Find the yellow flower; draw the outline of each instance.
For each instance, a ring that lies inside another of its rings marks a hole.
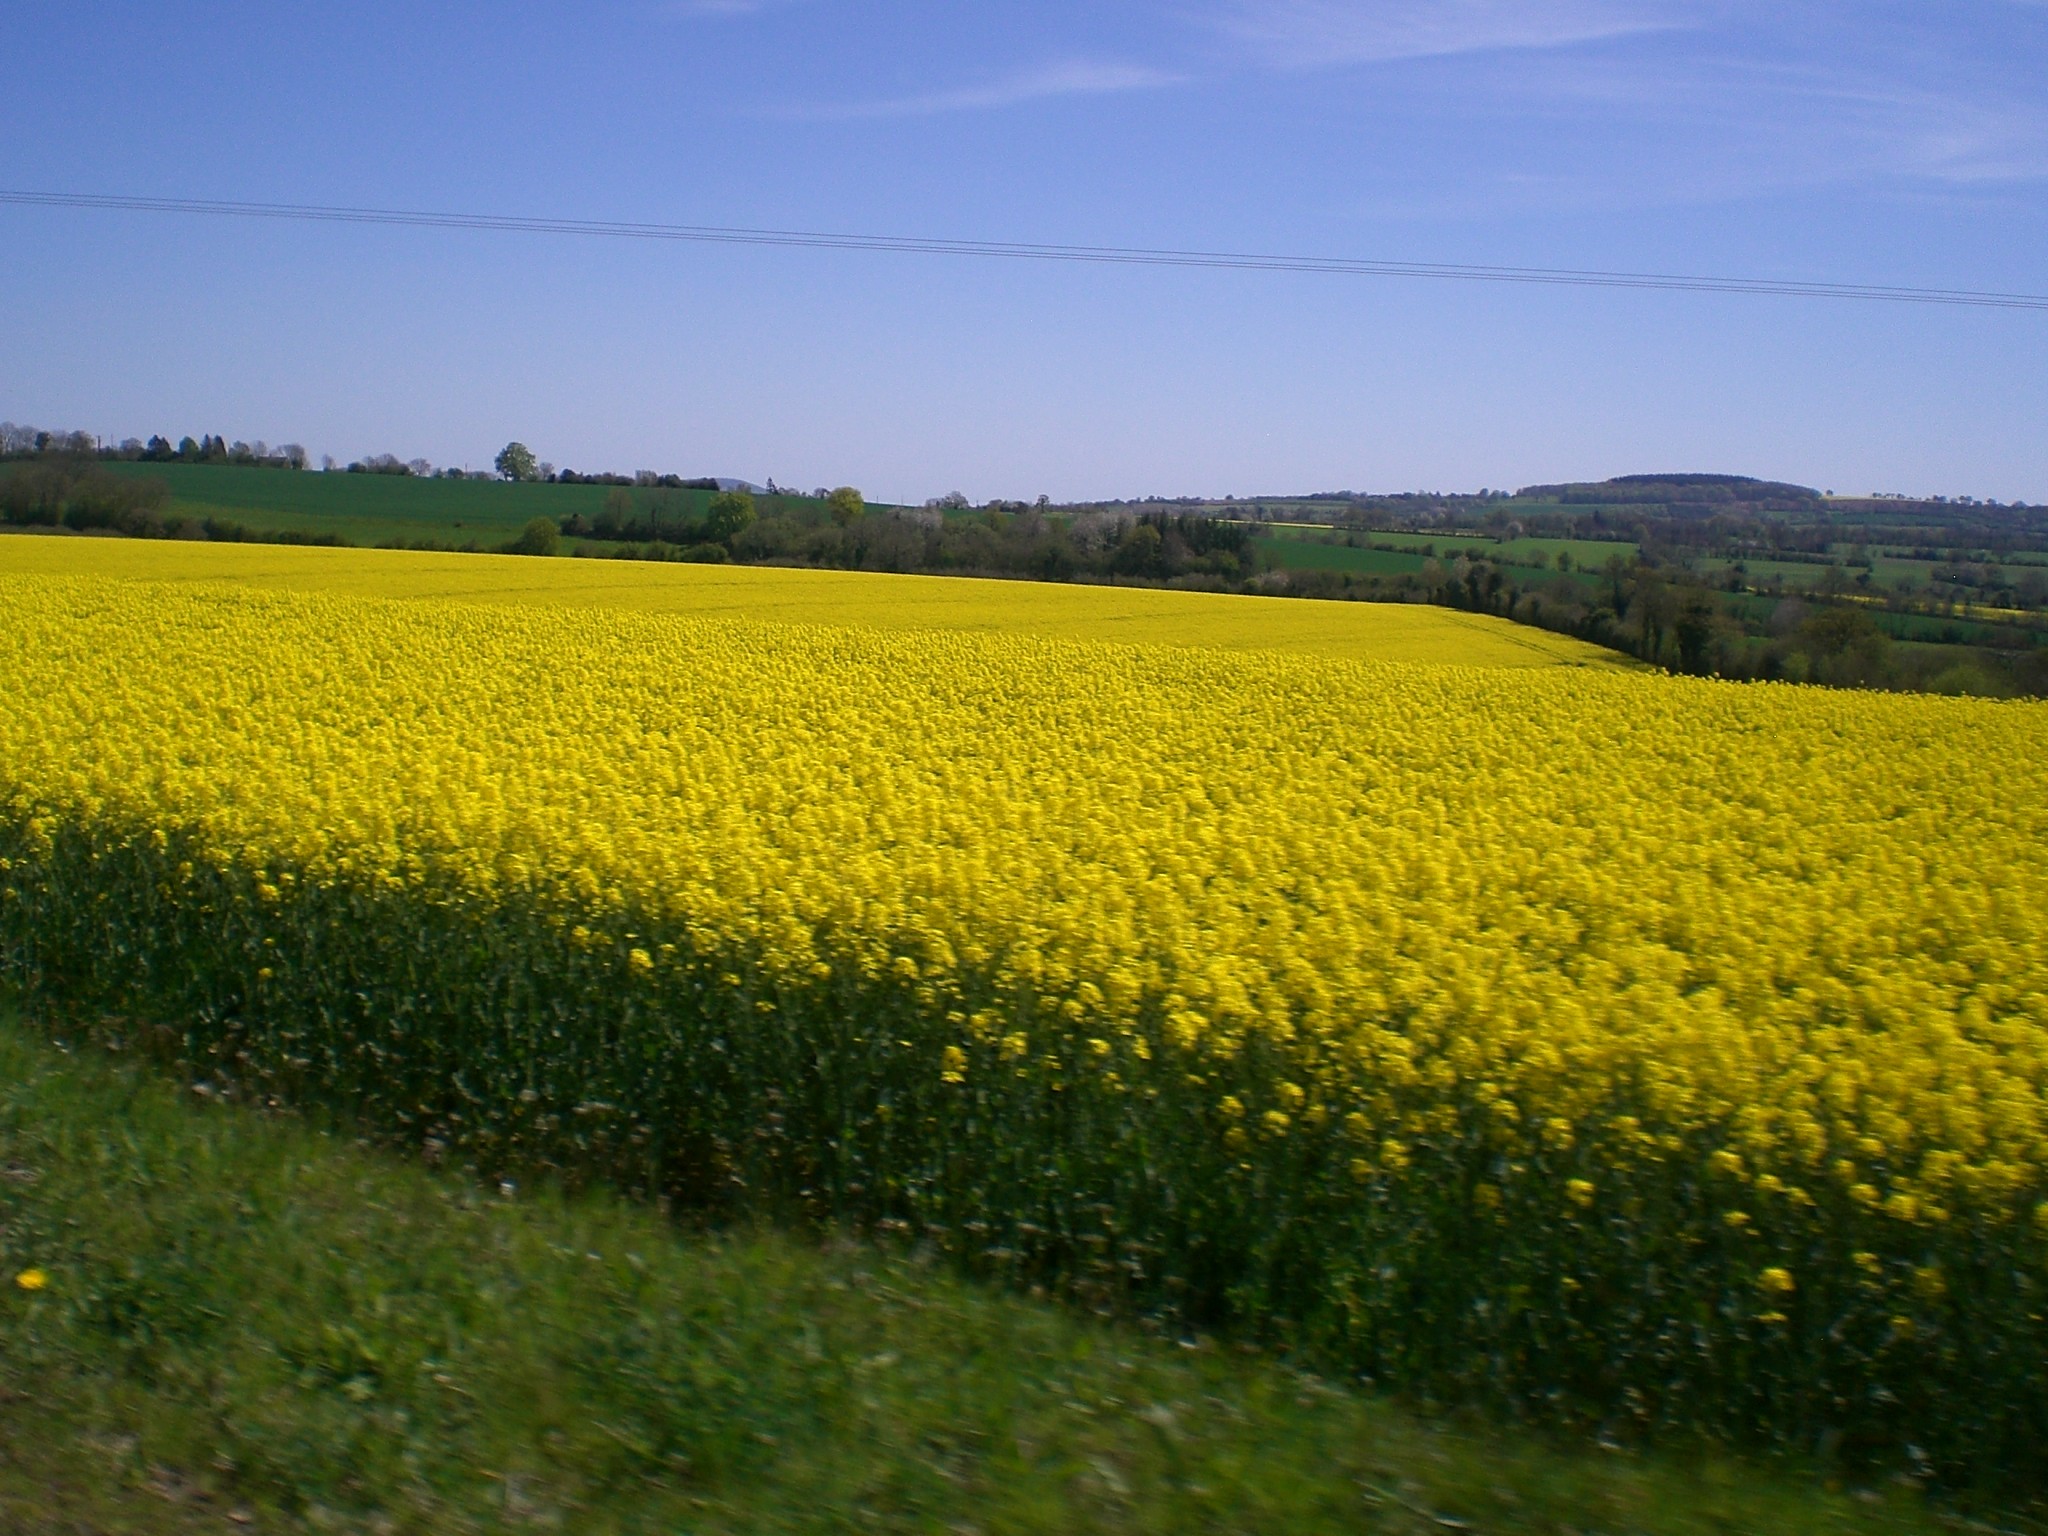
[[[49,1277],[46,1271],[40,1268],[31,1268],[19,1273],[16,1277],[16,1286],[25,1291],[35,1292],[45,1290],[49,1284]]]

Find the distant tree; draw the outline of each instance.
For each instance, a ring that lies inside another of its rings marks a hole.
[[[508,444],[496,457],[494,463],[498,474],[506,480],[522,482],[536,480],[538,473],[538,466],[534,454],[522,443],[515,441]]]
[[[1674,601],[1670,585],[1653,572],[1643,570],[1637,577],[1628,611],[1634,619],[1637,627],[1638,655],[1654,664],[1661,660],[1666,634],[1674,618]]]
[[[1872,618],[1861,609],[1850,606],[1831,606],[1821,610],[1801,624],[1800,633],[1811,649],[1821,655],[1832,656],[1854,652],[1882,654],[1886,639]]]
[[[862,494],[856,487],[842,486],[833,490],[825,497],[832,520],[842,528],[862,519],[865,512],[865,502]]]
[[[0,520],[25,526],[52,526],[58,523],[71,488],[71,478],[64,470],[53,465],[35,464],[0,480]]]
[[[635,511],[634,499],[630,491],[622,487],[614,487],[607,491],[602,508],[594,522],[593,530],[597,537],[611,539],[622,538],[633,520]]]
[[[552,519],[538,516],[527,523],[520,536],[505,547],[504,553],[534,556],[554,556],[560,551],[560,528]]]
[[[1716,629],[1716,607],[1704,589],[1686,593],[1679,605],[1673,625],[1673,636],[1679,652],[1680,670],[1689,673],[1699,673],[1705,670],[1707,651]]]
[[[166,482],[154,479],[141,480],[114,476],[93,466],[70,489],[63,522],[74,529],[112,529],[133,535],[148,535],[162,532],[161,511],[170,499],[170,488]]]
[[[1157,527],[1149,523],[1140,522],[1129,525],[1111,556],[1111,569],[1119,574],[1138,576],[1157,574],[1163,563],[1163,539]]]
[[[730,491],[722,493],[713,499],[708,510],[704,529],[709,538],[722,543],[731,539],[754,522],[756,517],[755,501],[751,495],[742,491]]]

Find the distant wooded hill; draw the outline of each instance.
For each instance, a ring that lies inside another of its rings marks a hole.
[[[1738,508],[1759,512],[1804,509],[1822,501],[1822,493],[1813,488],[1743,476],[1719,474],[1633,474],[1598,482],[1530,486],[1516,492],[1515,499],[1553,502],[1564,505],[1645,505],[1663,508],[1678,516],[1693,512],[1708,515]]]

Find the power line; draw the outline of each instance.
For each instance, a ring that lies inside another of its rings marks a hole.
[[[718,244],[1118,265],[1194,268],[1581,287],[1759,295],[2048,311],[2048,295],[1743,277],[1524,267],[1143,248],[1028,243],[274,203],[0,190],[0,204],[47,207]]]

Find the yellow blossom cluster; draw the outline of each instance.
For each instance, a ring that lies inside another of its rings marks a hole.
[[[622,913],[737,938],[791,975],[837,964],[921,981],[941,1012],[960,1003],[965,972],[998,999],[1029,989],[1104,1048],[1151,1007],[1183,1048],[1228,1056],[1249,1036],[1294,1045],[1306,1080],[1278,1086],[1262,1127],[1345,1115],[1372,1167],[1429,1127],[1429,1102],[1482,1104],[1507,1144],[1564,1146],[1624,1101],[1633,1120],[1606,1143],[1655,1153],[1683,1131],[1717,1128],[1716,1172],[1798,1202],[1827,1180],[1905,1222],[2039,1196],[2048,1147],[2048,711],[2039,706],[1712,684],[1617,673],[1408,667],[1275,654],[698,620],[587,609],[512,609],[17,576],[0,580],[11,623],[0,643],[0,788],[17,813],[186,829],[222,859],[296,878],[432,883],[571,902],[594,923]],[[961,1044],[1010,1027],[988,1008],[961,1016]]]
[[[0,571],[24,575],[86,576],[200,584],[226,581],[263,590],[532,607],[563,607],[914,631],[946,631],[1230,649],[1260,649],[1339,658],[1512,667],[1636,668],[1636,662],[1588,643],[1488,616],[1434,607],[1301,601],[1281,597],[1233,596],[1139,587],[1039,584],[1020,592],[1014,581],[750,566],[521,558],[409,551],[124,540],[0,539]]]

